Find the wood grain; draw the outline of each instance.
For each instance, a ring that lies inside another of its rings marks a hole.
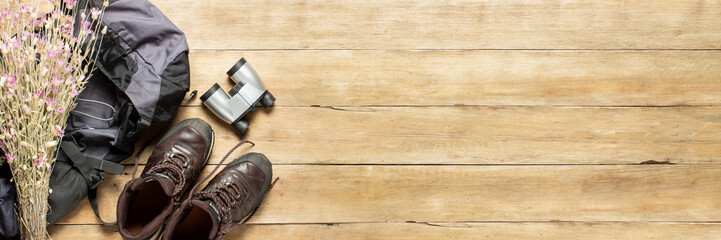
[[[255,0],[239,2],[232,0],[197,1],[192,0],[151,0],[155,5],[185,33],[191,49],[442,49],[690,49],[721,49],[721,29],[717,27],[721,17],[719,1],[677,0],[639,1],[614,0],[608,1],[558,0],[548,1],[460,0],[438,1],[406,0],[337,1],[303,0],[269,1]],[[5,8],[7,3],[2,1],[0,7]]]
[[[597,222],[569,222],[525,223],[506,222],[502,223],[372,223],[338,224],[264,225],[249,224],[239,228],[227,235],[225,239],[266,239],[270,240],[301,239],[417,239],[477,239],[481,238],[502,240],[521,239],[579,239],[592,240],[633,239],[637,240],[668,239],[709,240],[721,238],[721,232],[719,224],[715,223],[639,223]],[[122,239],[118,233],[116,227],[104,227],[100,225],[62,225],[51,228],[51,235],[55,240],[98,239]]]
[[[604,1],[559,0],[549,1],[508,1],[502,0],[480,1],[456,0],[442,1],[398,0],[344,1],[294,0],[281,2],[256,0],[239,2],[234,0],[197,1],[193,0],[152,0],[186,34],[192,49],[717,49],[721,47],[721,29],[718,24],[721,20],[721,3],[716,1],[678,0],[644,1],[626,1],[622,0]]]
[[[311,223],[402,222],[527,221],[688,221],[716,222],[721,220],[721,191],[718,187],[721,182],[721,165],[640,165],[618,166],[371,166],[281,165],[273,167],[274,174],[279,180],[250,222],[255,223]],[[114,219],[113,210],[120,190],[130,175],[108,177],[99,193],[99,203],[106,210],[103,214],[109,219]],[[86,200],[75,211],[61,221],[65,224],[98,224]],[[206,167],[204,175],[212,170]]]
[[[721,80],[721,52],[717,51],[395,51],[383,50],[361,51],[310,51],[193,51],[190,55],[192,88],[202,94],[214,84],[219,83],[228,91],[232,85],[225,72],[241,57],[245,57],[257,71],[270,91],[276,96],[278,106],[324,106],[395,105],[412,106],[427,105],[514,105],[549,106],[657,106],[680,105],[721,105]],[[198,106],[201,101],[197,98],[189,104]]]
[[[214,165],[240,138],[254,141],[257,146],[241,150],[264,152],[276,165],[274,171],[281,178],[249,225],[230,234],[227,239],[481,239],[720,239],[721,129],[721,27],[721,2],[696,0],[612,1],[555,0],[547,1],[459,0],[437,1],[401,0],[339,1],[297,0],[278,1],[190,0],[151,0],[188,36],[193,89],[201,94],[217,81],[227,90],[231,86],[224,72],[241,57],[246,57],[278,99],[275,108],[253,112],[249,133],[241,137],[201,106],[197,98],[182,107],[173,123],[192,116],[206,119],[215,129],[218,140],[210,162]],[[50,232],[55,239],[120,239],[115,228],[100,226],[86,200]],[[109,175],[99,191],[101,213],[106,220],[114,220],[116,199],[132,170],[129,166],[123,176]],[[144,136],[145,140],[163,127],[155,126]]]
[[[233,129],[213,115],[204,107],[183,107],[174,122],[193,117],[200,117],[212,125],[216,134],[216,144],[209,161],[216,164],[228,150],[242,139],[250,140],[258,144],[251,150],[266,153],[276,164],[636,164],[650,160],[680,164],[721,163],[721,108],[711,107],[681,108],[575,108],[523,107],[367,107],[321,108],[278,107],[252,113],[249,118],[251,127],[242,138]],[[153,149],[148,149],[140,158],[142,164]],[[149,138],[155,133],[148,132],[145,137]],[[124,162],[132,165],[132,158]]]

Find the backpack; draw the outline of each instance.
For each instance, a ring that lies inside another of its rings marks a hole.
[[[151,123],[169,121],[175,114],[189,88],[190,82],[187,43],[184,34],[153,5],[146,0],[115,0],[106,8],[102,22],[108,28],[99,48],[99,53],[95,63],[96,69],[86,83],[86,87],[78,96],[76,100],[77,106],[70,114],[50,180],[51,193],[49,197],[50,210],[47,219],[50,227],[69,213],[87,196],[96,216],[100,219],[96,195],[97,189],[102,182],[105,173],[122,174],[124,166],[118,163],[131,156],[136,142],[143,131],[149,127]],[[100,6],[101,0],[93,0],[90,6]],[[107,225],[115,224],[100,220]]]
[[[5,163],[0,165],[0,239],[18,239],[20,234],[19,231],[18,220],[16,214],[16,206],[15,208],[16,198],[15,185],[11,181],[12,175],[9,164]],[[0,154],[5,155],[1,149]]]

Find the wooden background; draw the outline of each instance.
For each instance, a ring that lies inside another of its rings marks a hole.
[[[369,0],[364,1],[152,0],[187,36],[190,48],[192,87],[201,94],[217,81],[227,90],[231,85],[224,72],[244,56],[255,68],[277,100],[275,107],[253,112],[249,132],[242,138],[203,108],[197,98],[182,107],[174,122],[196,116],[211,122],[218,137],[206,175],[240,139],[252,140],[258,145],[242,150],[264,152],[271,160],[279,180],[249,224],[226,236],[231,239],[721,239],[721,38],[721,0],[594,1],[578,0],[527,1],[503,0],[465,1],[409,1]],[[86,201],[51,231],[53,239],[121,239],[116,228],[99,225]],[[117,196],[129,177],[130,166],[122,176],[108,176],[99,193],[103,217],[114,221]]]

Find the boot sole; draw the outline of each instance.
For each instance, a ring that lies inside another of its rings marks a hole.
[[[211,139],[210,149],[205,159],[203,164],[203,168],[204,168],[208,161],[213,150],[214,146],[215,139],[215,135],[214,130],[213,131],[211,127],[211,134],[212,132]]]

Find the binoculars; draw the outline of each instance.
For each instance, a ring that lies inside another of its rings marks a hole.
[[[269,107],[274,103],[275,98],[265,87],[257,73],[245,59],[241,58],[226,74],[236,83],[227,94],[217,83],[204,93],[200,98],[204,105],[209,108],[212,112],[226,122],[232,125],[240,135],[248,128],[249,124],[243,117],[255,109],[256,105],[259,103],[264,107]]]

